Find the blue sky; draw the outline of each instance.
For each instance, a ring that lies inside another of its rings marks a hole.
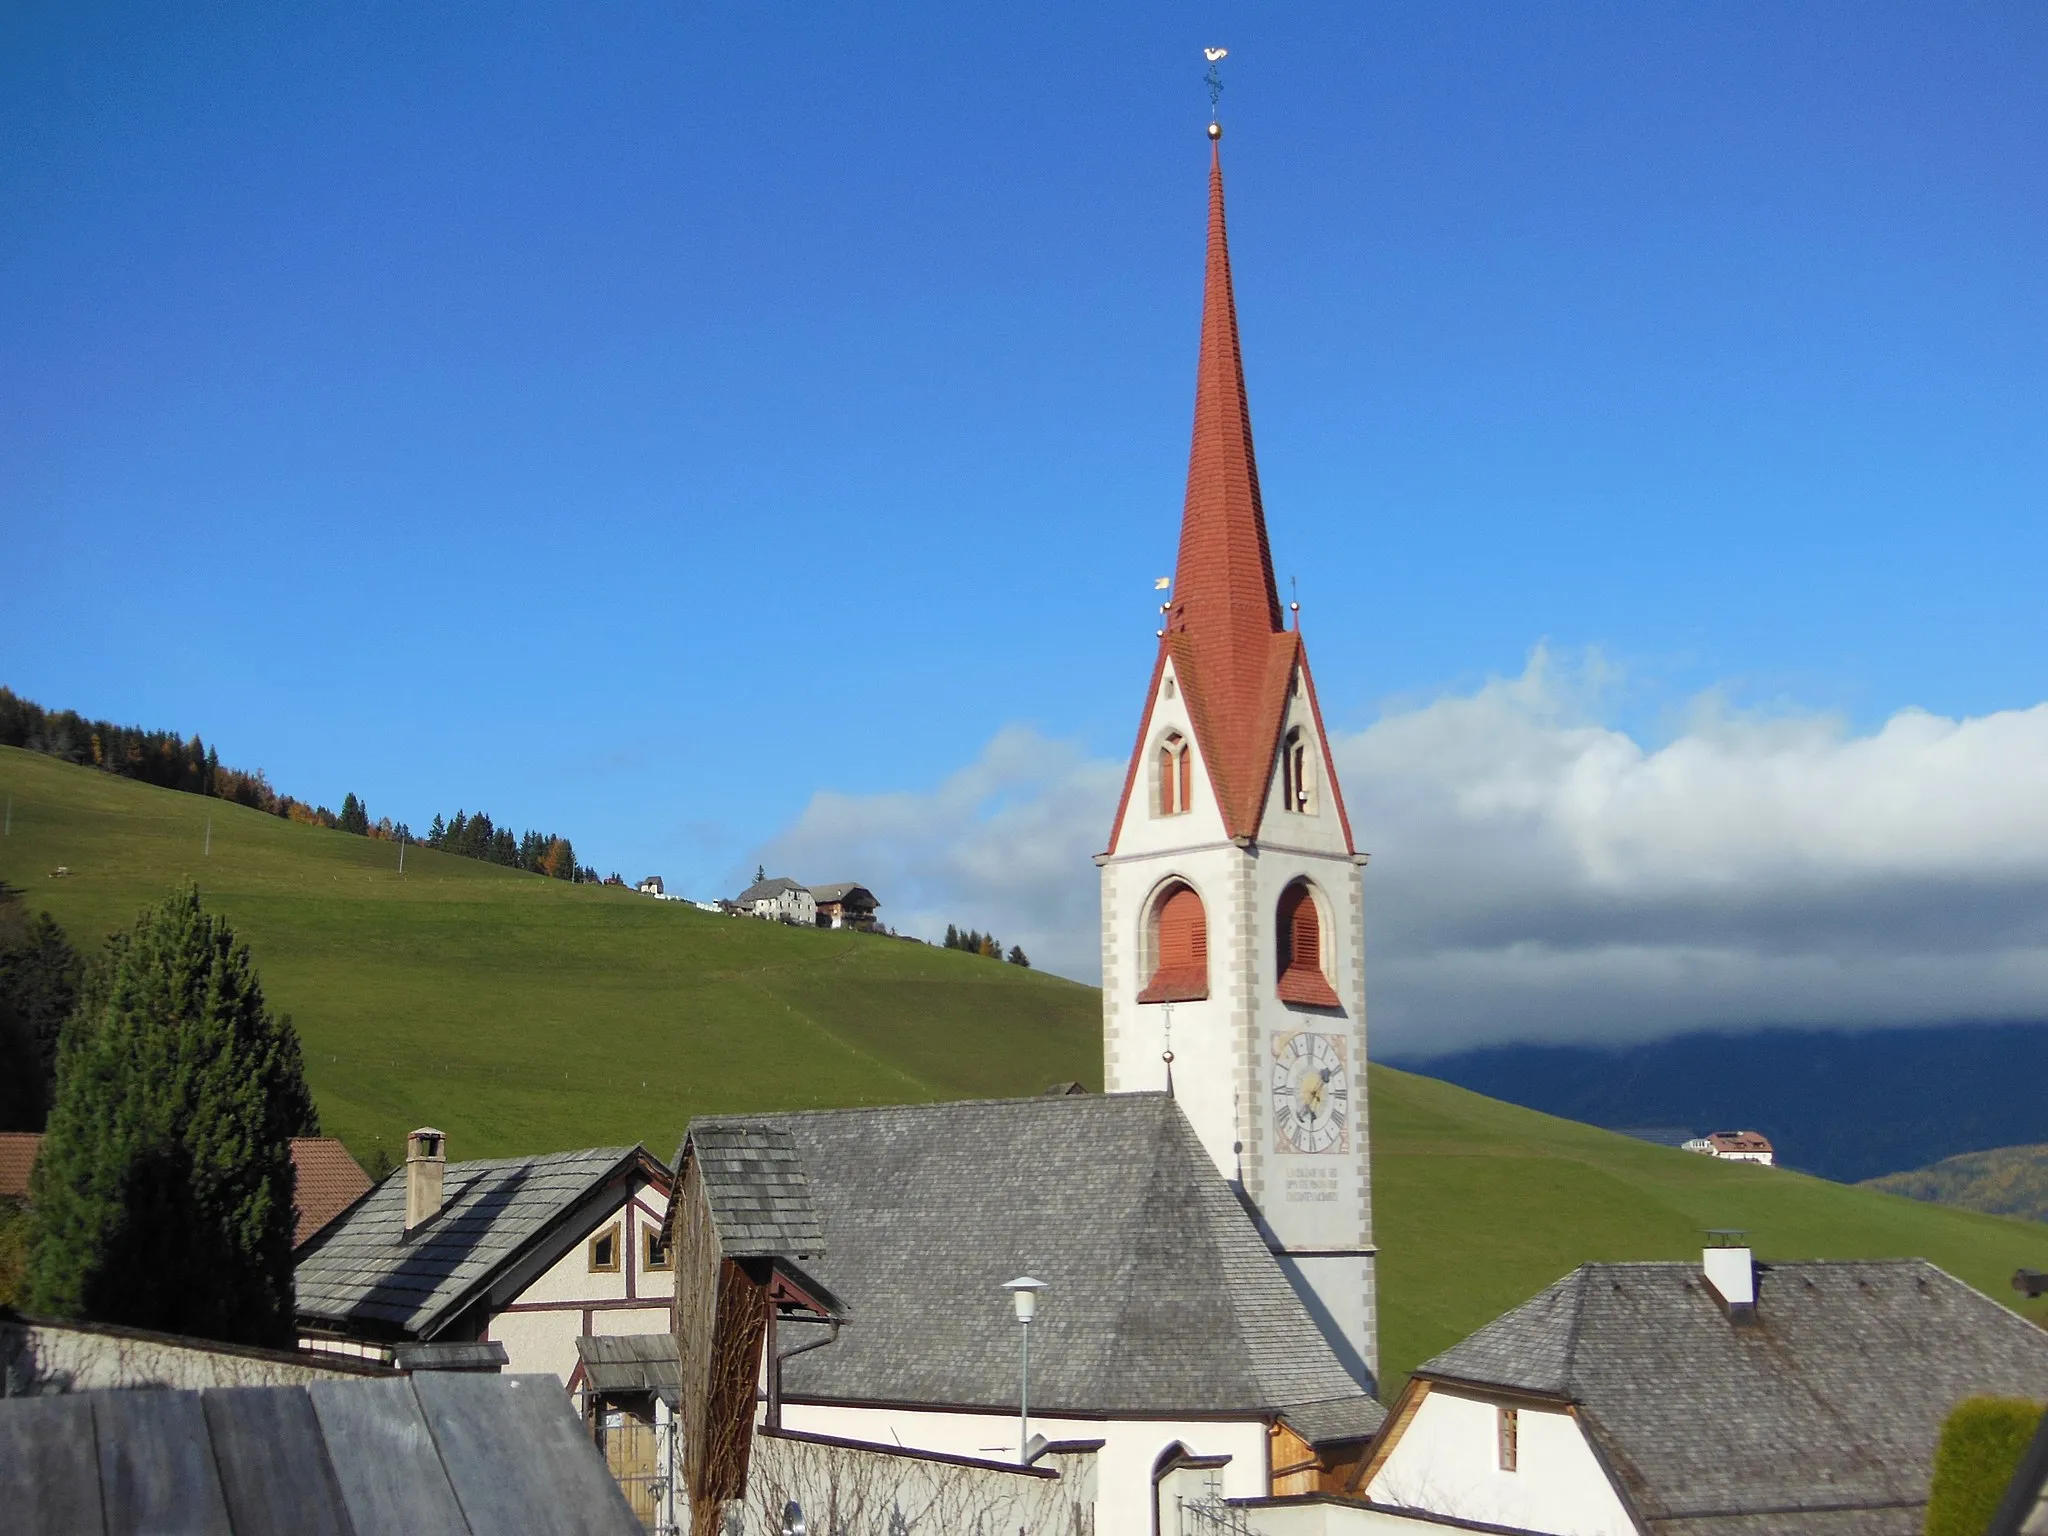
[[[47,704],[202,733],[292,794],[423,822],[458,805],[574,836],[586,860],[708,894],[791,842],[814,798],[933,795],[1017,727],[1088,764],[1124,754],[1152,647],[1153,577],[1171,568],[1191,407],[1206,164],[1201,46],[1227,43],[1226,160],[1249,388],[1280,578],[1297,574],[1326,714],[1347,733],[1520,676],[1537,645],[1602,679],[1577,707],[1651,752],[1687,734],[1701,709],[1835,717],[1851,739],[1914,707],[1962,721],[2048,699],[2042,476],[2048,465],[2048,13],[2035,6],[1777,5],[886,7],[9,6],[0,26],[0,508],[10,599],[0,617],[0,680]]]

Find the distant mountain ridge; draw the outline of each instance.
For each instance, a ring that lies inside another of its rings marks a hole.
[[[1718,1129],[1755,1129],[1772,1138],[1783,1164],[1841,1182],[1857,1182],[1932,1165],[1959,1154],[2048,1142],[2048,1021],[1850,1030],[1771,1028],[1748,1032],[1695,1032],[1651,1043],[1617,1046],[1521,1044],[1484,1048],[1430,1058],[1400,1057],[1394,1064],[1512,1103],[1613,1129],[1688,1126],[1696,1135]]]
[[[2048,1145],[2025,1145],[1957,1155],[1924,1168],[1864,1181],[1867,1187],[1912,1198],[1998,1215],[2014,1216],[2036,1221],[2048,1221]]]

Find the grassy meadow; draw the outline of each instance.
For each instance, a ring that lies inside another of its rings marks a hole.
[[[401,877],[394,847],[0,748],[0,800],[12,797],[11,833],[0,840],[0,876],[52,911],[84,948],[187,877],[251,944],[273,1005],[296,1018],[324,1123],[362,1158],[401,1156],[405,1130],[429,1122],[448,1131],[456,1158],[640,1140],[667,1157],[692,1113],[1034,1093],[1056,1079],[1100,1085],[1099,993],[1055,977],[912,943],[735,921],[615,889],[579,887],[411,847]],[[2020,1302],[2007,1283],[2015,1267],[2048,1267],[2048,1226],[1929,1204],[1785,1172],[1721,1164],[1498,1102],[1435,1080],[1375,1066],[1371,1078],[1383,1352],[1390,1391],[1410,1368],[1586,1260],[1684,1258],[1697,1253],[1703,1228],[1746,1228],[1763,1258],[1922,1256],[2039,1320],[2048,1304]]]

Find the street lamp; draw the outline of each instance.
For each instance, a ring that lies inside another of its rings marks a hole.
[[[1022,1348],[1020,1382],[1020,1466],[1028,1461],[1029,1426],[1028,1409],[1029,1329],[1035,1315],[1038,1292],[1046,1288],[1046,1283],[1026,1275],[1006,1282],[1002,1288],[1011,1293],[1016,1317],[1021,1329]]]

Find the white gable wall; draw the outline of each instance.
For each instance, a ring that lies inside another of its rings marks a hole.
[[[1410,1508],[1460,1519],[1564,1536],[1634,1536],[1636,1529],[1575,1418],[1564,1410],[1497,1402],[1437,1387],[1428,1392],[1366,1490],[1373,1502]],[[1518,1408],[1517,1467],[1512,1473],[1499,1468],[1498,1410],[1502,1405]]]
[[[1231,1461],[1220,1471],[1225,1497],[1258,1498],[1269,1494],[1268,1429],[1264,1421],[1193,1421],[1042,1418],[1032,1415],[1031,1432],[1051,1440],[1103,1440],[1097,1459],[1096,1530],[1103,1536],[1146,1536],[1152,1529],[1152,1472],[1161,1454],[1177,1442],[1197,1456],[1226,1455]],[[1002,1459],[1016,1456],[1019,1425],[1016,1415],[785,1402],[783,1412],[784,1428],[959,1456]]]
[[[552,1373],[567,1384],[578,1363],[575,1340],[585,1335],[665,1333],[671,1329],[674,1273],[669,1269],[649,1271],[645,1266],[645,1232],[658,1230],[666,1208],[666,1195],[644,1178],[635,1180],[630,1195],[581,1230],[568,1250],[491,1318],[482,1337],[504,1344],[509,1357],[507,1373]],[[589,1240],[615,1223],[620,1227],[619,1266],[617,1272],[591,1270]]]

